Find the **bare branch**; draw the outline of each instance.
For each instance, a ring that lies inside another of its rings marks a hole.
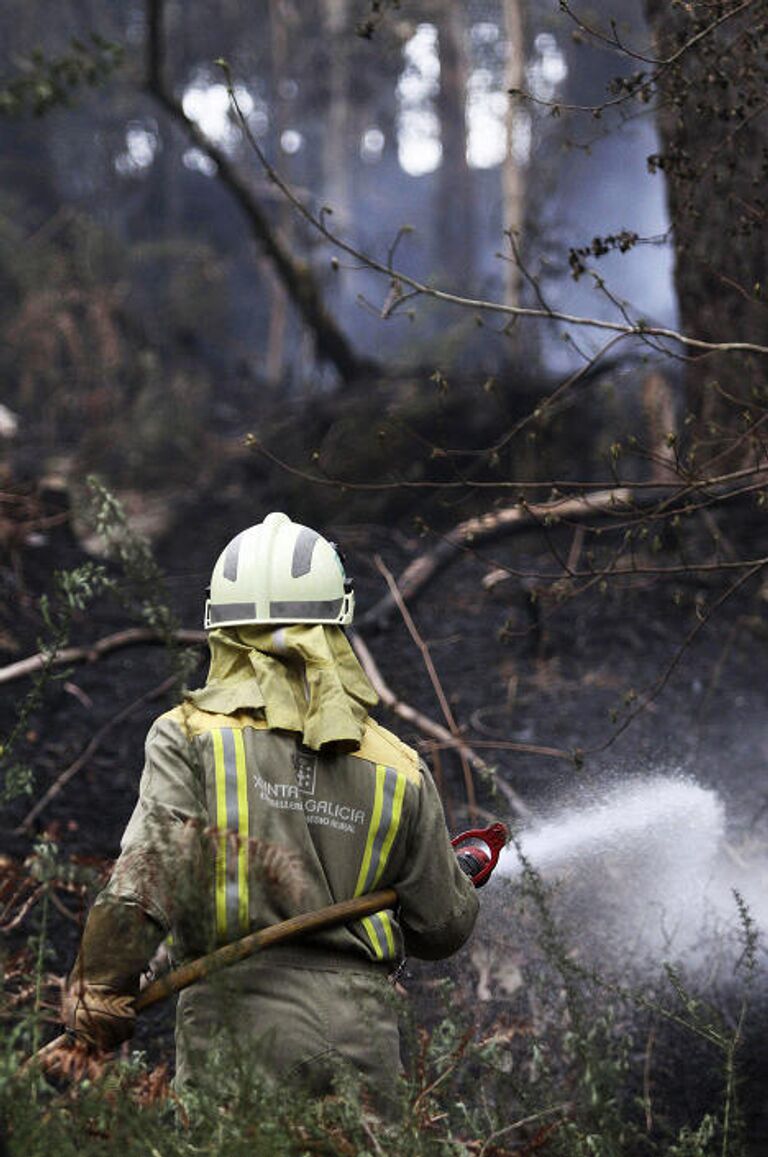
[[[432,658],[429,647],[420,634],[410,613],[403,600],[394,577],[378,554],[374,560],[377,568],[384,577],[392,597],[402,616],[410,635],[418,648],[450,731],[456,740],[460,737],[460,731],[444,691]],[[468,813],[471,819],[475,818],[477,811],[475,788],[470,765],[464,752],[457,747],[461,761],[467,798]]]
[[[638,74],[634,84],[627,87],[616,97],[594,105],[577,105],[539,98],[526,91],[520,93],[525,99],[537,104],[561,112],[565,111],[586,112],[598,117],[607,109],[621,105],[646,92],[654,91],[664,73],[701,42],[714,34],[723,24],[758,4],[761,0],[745,0],[734,8],[722,13],[708,25],[692,36],[669,56],[664,58],[651,57],[632,49],[619,38],[616,26],[612,23],[611,36],[607,35],[575,14],[567,0],[562,0],[561,8],[579,29],[592,39],[614,50],[622,56],[652,66],[653,70],[647,74]]]
[[[760,561],[732,583],[697,620],[680,645],[659,678],[640,696],[637,705],[614,731],[606,741],[583,752],[585,756],[602,753],[609,748],[634,721],[663,691],[685,654],[698,636],[723,605],[752,578],[759,574],[766,567],[766,561]]]
[[[218,177],[240,206],[259,245],[273,265],[292,302],[315,338],[318,356],[332,363],[345,383],[353,382],[366,374],[380,372],[374,363],[358,356],[325,307],[322,295],[310,267],[292,254],[287,244],[270,222],[249,185],[223,150],[205,134],[196,122],[187,115],[165,81],[165,39],[163,29],[164,0],[147,0],[148,26],[147,49],[147,89],[172,118],[182,127],[197,148],[215,163]]]
[[[268,177],[280,190],[302,219],[337,249],[347,254],[371,270],[384,276],[390,285],[394,281],[425,297],[482,313],[490,313],[515,318],[531,318],[562,322],[569,325],[614,333],[619,340],[630,338],[664,338],[703,354],[731,352],[750,352],[768,355],[768,346],[750,342],[714,342],[690,336],[669,328],[650,324],[641,318],[629,324],[571,314],[547,308],[521,306],[455,294],[420,281],[389,264],[385,264],[342,238],[329,228],[325,214],[317,214],[306,205],[270,162],[253,134],[240,106],[228,67],[223,64],[230,101],[245,136]]]
[[[86,646],[64,648],[54,653],[42,652],[0,668],[0,684],[30,676],[47,667],[57,667],[80,663],[93,663],[110,652],[127,646],[168,644],[168,635],[150,628],[129,628],[105,637]],[[201,645],[207,642],[206,632],[201,630],[177,630],[170,635],[173,641],[183,645]]]
[[[380,492],[400,489],[409,490],[460,490],[466,492],[468,486],[476,490],[513,491],[517,494],[545,491],[597,492],[610,488],[610,482],[626,485],[619,480],[591,479],[495,480],[468,478],[464,475],[454,479],[402,479],[383,481],[359,481],[316,473],[289,464],[264,446],[255,435],[248,433],[244,440],[247,446],[287,473],[311,484],[347,491]],[[721,488],[721,492],[730,495],[729,486],[740,479],[752,479],[757,487],[766,483],[758,481],[762,475],[768,475],[768,463],[725,472],[719,475],[691,478],[686,475],[683,481],[663,491],[671,501],[683,497],[694,488]],[[438,449],[441,457],[488,456],[507,441],[508,434],[492,447],[468,450],[439,447],[419,433],[418,438],[430,449]],[[659,495],[660,485],[657,480],[633,481],[627,484],[636,496],[649,492]],[[540,410],[522,421],[527,422],[541,415]],[[748,488],[738,493],[748,493]]]
[[[176,674],[168,677],[157,686],[136,699],[108,720],[96,733],[77,758],[59,775],[37,803],[30,810],[15,830],[14,835],[21,835],[28,831],[36,819],[47,806],[62,790],[66,785],[90,760],[108,733],[142,707],[159,698],[172,688],[177,681]]]

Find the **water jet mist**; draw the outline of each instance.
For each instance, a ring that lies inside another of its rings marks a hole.
[[[511,845],[501,855],[497,875],[521,879],[524,859],[548,883],[556,884],[553,903],[576,920],[580,946],[600,956],[640,963],[663,958],[683,961],[691,967],[711,959],[713,948],[721,949],[727,940],[739,944],[731,934],[739,923],[733,889],[743,895],[757,924],[768,925],[768,909],[758,877],[766,872],[765,861],[747,866],[736,861],[726,842],[726,809],[718,793],[681,774],[658,774],[592,789],[589,798],[576,799],[518,833],[518,847]]]

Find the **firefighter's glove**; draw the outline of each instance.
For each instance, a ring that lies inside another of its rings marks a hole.
[[[63,1003],[63,1022],[67,1030],[79,1041],[93,1048],[110,1052],[133,1036],[136,1015],[134,996],[116,991],[108,985],[75,980],[65,992]]]

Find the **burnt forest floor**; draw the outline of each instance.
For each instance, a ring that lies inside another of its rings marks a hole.
[[[487,590],[482,579],[499,566],[526,573],[553,573],[553,549],[567,556],[574,529],[527,533],[466,552],[439,574],[411,607],[463,734],[536,813],[609,780],[645,773],[682,772],[720,793],[726,807],[729,843],[746,857],[765,848],[768,834],[766,603],[757,582],[734,595],[700,632],[671,671],[680,645],[701,615],[701,589],[650,582],[594,587],[575,599],[567,588],[553,596],[550,584],[508,578]],[[55,839],[61,856],[111,861],[136,798],[145,736],[151,721],[174,703],[170,696],[145,704],[105,734],[92,756],[25,834],[14,830],[33,803],[115,714],[167,678],[173,662],[162,646],[135,646],[56,673],[27,723],[19,757],[35,771],[34,793],[11,804],[0,819],[0,851],[18,864],[42,831]],[[198,630],[211,564],[231,536],[281,502],[250,495],[248,474],[231,471],[226,485],[186,501],[154,551],[166,578],[167,598],[180,626]],[[52,573],[79,566],[87,557],[67,522],[22,547],[3,573],[8,596],[2,628],[17,648],[5,661],[36,652],[41,631],[38,600],[50,587]],[[384,593],[384,581],[373,560],[378,554],[396,576],[436,538],[419,534],[409,514],[391,520],[325,525],[343,547],[362,611]],[[421,657],[397,612],[385,629],[364,636],[385,679],[398,698],[434,719],[444,722]],[[500,1009],[514,1012],[519,995],[505,996],[504,968],[486,965],[468,948],[446,970],[487,1024]],[[72,619],[71,643],[83,645],[138,621],[112,597],[103,597]],[[444,750],[429,760],[442,777],[449,826],[457,832],[469,824],[461,767],[455,754]],[[501,927],[499,905],[486,903],[477,936],[500,955],[519,953],[513,926]],[[136,1042],[158,1056],[171,1050],[172,1010],[167,1006],[142,1020]],[[766,1001],[758,991],[748,1035],[749,1070],[764,1088]],[[710,1085],[673,1063],[676,1047],[691,1060],[685,1045],[673,1043],[667,1078],[694,1113]],[[73,922],[54,918],[51,973],[62,975],[71,965],[80,931]],[[0,724],[5,735],[13,726],[30,681],[5,684],[0,702]],[[476,777],[482,820],[510,817],[506,797]],[[428,1018],[437,966],[412,965],[408,978]],[[768,1136],[763,1107],[748,1093],[748,1113],[756,1154]],[[577,759],[491,748],[495,740],[586,753]],[[378,718],[425,752],[424,736],[381,708]],[[625,730],[618,728],[659,680],[664,685]],[[198,686],[206,676],[203,649],[188,682]],[[287,511],[301,522],[301,509]]]

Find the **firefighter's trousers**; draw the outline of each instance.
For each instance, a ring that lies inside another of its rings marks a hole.
[[[397,1077],[401,1070],[396,996],[383,968],[355,958],[312,951],[275,948],[231,967],[185,990],[179,997],[176,1032],[177,1062],[176,1087],[205,1081],[206,1060],[215,1050],[226,1064],[261,1069],[318,1097],[334,1092],[334,1082],[346,1067],[360,1078],[376,1111],[389,1118],[395,1111]]]

